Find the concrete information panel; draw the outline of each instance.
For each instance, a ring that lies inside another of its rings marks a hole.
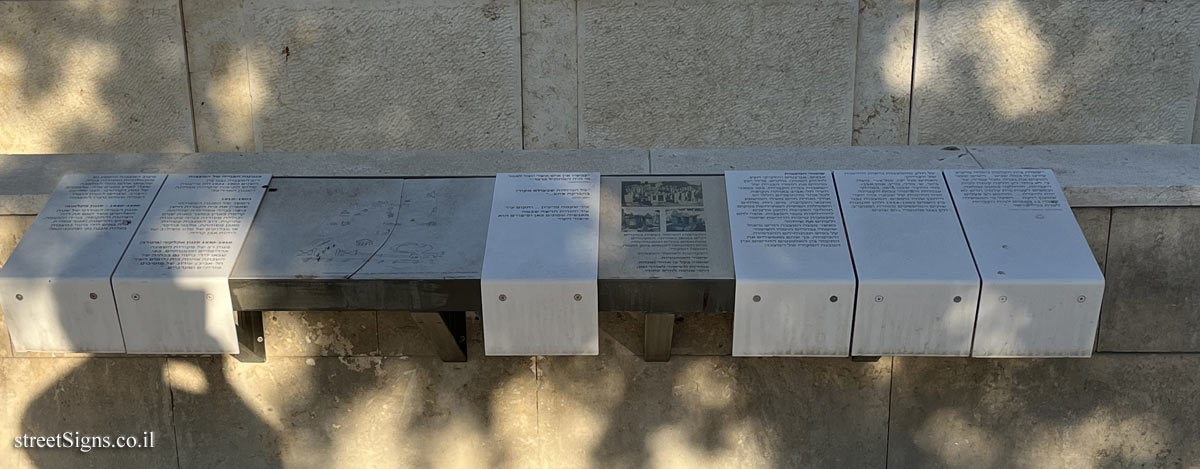
[[[349,179],[279,178],[271,181],[271,191],[266,194],[244,243],[233,275],[238,278],[276,279],[281,278],[340,279],[348,278],[362,267],[390,237],[397,222],[404,181],[400,179]]]
[[[491,200],[495,182],[494,178],[454,178],[450,179],[413,179],[405,182],[399,220],[395,230],[382,247],[352,278],[360,279],[479,279],[482,268]]]
[[[971,356],[981,357],[1085,357],[1091,355],[1098,322],[1104,285],[1103,276],[1052,172],[1048,170],[965,170],[944,172],[982,279],[982,288]]]
[[[597,299],[599,200],[599,175],[595,173],[540,173],[536,174],[499,174],[496,178],[481,283],[485,353],[491,355],[596,355],[599,349]]]
[[[228,283],[228,279],[270,179],[268,174],[173,174],[168,177],[113,275],[112,283],[128,353],[235,353],[239,351]]]
[[[166,176],[133,174],[86,175],[72,174],[63,177],[53,194],[0,272],[0,302],[15,352],[126,352],[110,281],[112,274]]]
[[[733,340],[733,356],[848,356],[850,351],[856,281],[831,173],[826,171],[783,172],[779,171],[729,171],[725,176],[736,279]]]
[[[859,280],[851,355],[914,355],[969,356],[979,294],[980,280],[943,178],[941,171],[835,171],[834,175],[851,251]]]
[[[599,270],[601,279],[688,279],[731,278],[733,274],[729,237],[727,229],[728,215],[722,178],[718,176],[676,176],[666,177],[639,176],[635,177],[604,177],[601,182],[601,225]]]

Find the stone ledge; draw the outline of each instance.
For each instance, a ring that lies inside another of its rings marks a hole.
[[[383,152],[225,153],[158,154],[140,153],[37,155],[0,155],[0,215],[37,214],[63,174],[71,173],[267,173],[281,177],[359,177],[492,176],[499,172],[555,171],[587,171],[620,174],[640,174],[650,172],[646,150],[584,150],[405,151]]]
[[[939,168],[1053,168],[1072,207],[1177,206],[1200,206],[1200,145],[1065,145],[1061,146],[969,146],[819,147],[715,149],[623,149],[440,151],[260,153],[136,153],[32,155],[0,155],[0,215],[37,214],[62,175],[72,172],[109,173],[265,172],[284,177],[316,176],[355,177],[491,176],[498,172],[543,171],[594,171],[609,174],[683,174],[718,173],[732,169],[912,169]]]

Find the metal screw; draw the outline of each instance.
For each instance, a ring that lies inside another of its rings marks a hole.
[[[1000,296],[999,298],[999,302],[1004,303],[1007,301],[1007,297],[1005,296]]]
[[[997,274],[1000,275],[1005,275],[1006,273],[1007,272],[1000,270],[1002,271],[997,271]]]
[[[573,298],[574,298],[575,301],[581,301],[583,298],[584,297],[580,294],[575,294]]]
[[[875,301],[878,302],[882,302],[884,299],[885,298],[881,295],[876,295],[875,297]]]
[[[959,303],[962,301],[962,297],[960,296],[956,296],[952,299],[955,303]]]
[[[140,294],[134,293],[131,295],[131,299],[134,301],[139,301],[141,297],[140,298]]]
[[[214,299],[214,295],[210,293],[207,293],[205,296],[206,300],[209,301],[213,301]]]
[[[838,297],[835,295],[833,296],[831,296],[829,300],[832,302],[836,302],[838,301]]]
[[[1081,295],[1077,298],[1077,302],[1082,303],[1084,303],[1086,300],[1086,296]]]
[[[752,301],[755,302],[760,302],[762,298],[761,297],[760,295],[755,295],[752,297]]]
[[[93,300],[99,299],[98,298],[98,294],[93,292],[89,294],[89,298]]]
[[[264,337],[260,336],[259,336],[256,338],[257,342],[261,343],[264,342]]]
[[[20,301],[24,299],[23,295],[21,294],[16,294],[15,296],[16,300]]]
[[[503,302],[507,300],[507,295],[503,294],[500,294],[498,297],[499,301]]]

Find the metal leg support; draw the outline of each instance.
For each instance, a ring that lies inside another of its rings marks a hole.
[[[671,313],[646,313],[644,316],[645,320],[644,331],[644,361],[663,362],[670,360],[675,314]]]
[[[467,362],[466,325],[466,312],[411,312],[411,316],[420,328],[425,336],[434,346],[440,358],[446,362]]]
[[[266,361],[265,340],[262,311],[237,311],[237,335],[240,349],[237,359],[242,362],[253,363],[261,363]]]

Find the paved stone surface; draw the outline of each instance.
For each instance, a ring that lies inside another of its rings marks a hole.
[[[220,152],[255,151],[254,120],[251,98],[250,70],[247,59],[248,41],[244,31],[241,12],[242,0],[182,0],[181,4],[186,24],[185,33],[187,37],[189,74],[195,123],[197,152]]]
[[[0,431],[5,435],[5,444],[0,445],[0,466],[8,468],[59,467],[167,467],[176,465],[176,450],[171,417],[171,394],[163,382],[163,358],[61,358],[51,359],[29,358],[0,358],[0,405],[3,409]],[[142,449],[100,449],[94,447],[85,453],[78,448],[14,448],[13,438],[24,435],[37,436],[60,435],[65,432],[79,432],[79,436],[108,436],[114,445],[117,436],[143,436],[143,432],[154,432],[154,447]]]
[[[1073,210],[1077,221],[1091,249],[1102,272],[1105,270],[1108,247],[1111,216],[1111,209],[1105,208],[1075,208]]]
[[[968,147],[968,151],[987,169],[998,168],[1047,168],[1053,170],[1072,206],[1108,207],[1127,206],[1200,205],[1200,145],[1063,145],[1059,146],[1017,146]]]
[[[859,2],[853,133],[853,145],[908,145],[909,115],[913,52],[916,18],[916,0],[874,0]]]
[[[1195,45],[1200,43],[1200,4],[1195,0],[1143,2],[1097,2],[1086,0],[930,0],[920,2],[914,85],[911,144],[943,144],[961,142],[996,144],[1190,143],[1197,90],[1195,79],[1200,58]]]
[[[500,172],[575,171],[602,172],[608,174],[641,174],[649,172],[648,150],[585,149],[581,150],[510,150],[367,152],[243,153],[168,154],[6,155],[0,155],[0,214],[37,214],[62,176],[70,172],[87,173],[270,173],[277,177],[298,176],[336,177],[343,176],[401,177],[438,176],[492,176]]]
[[[1196,292],[1200,281],[1200,208],[1194,207],[1113,208],[1106,275],[1106,290],[1100,321],[1098,351],[1151,352],[1200,352],[1200,295]]]
[[[1200,364],[1200,355],[1097,355],[1089,359],[1016,360],[896,358],[892,383],[888,467],[1192,467],[1200,465],[1200,447],[1195,442],[1200,430],[1200,376],[1194,372]]]
[[[73,1],[0,1],[0,153],[46,153],[140,151],[194,151],[194,145],[184,45],[178,5],[174,0],[115,0],[103,2]]]
[[[678,2],[667,0],[604,0],[579,3],[581,145],[585,147],[674,147],[828,145],[850,143],[857,16],[856,2],[841,0],[809,0],[787,3],[754,0]]]
[[[20,239],[36,217],[30,216],[0,216],[0,268],[2,268],[5,262],[14,250]],[[4,323],[3,312],[0,309],[0,357],[12,356],[12,349],[9,335]]]
[[[579,144],[577,41],[576,0],[521,0],[521,43],[523,140],[525,149],[577,148]]]
[[[358,356],[379,354],[379,338],[375,311],[341,311],[337,312],[264,312],[264,327],[267,356]]]
[[[730,357],[675,357],[665,363],[646,363],[632,357],[603,355],[596,357],[549,357],[539,359],[538,426],[542,467],[878,467],[884,465],[887,428],[888,380],[891,359],[885,358],[876,363],[854,363],[848,360],[810,359],[734,359]]]
[[[272,358],[265,364],[245,364],[223,358],[176,360],[171,363],[170,376],[174,394],[181,467],[374,467],[379,465],[410,467],[529,467],[535,458],[536,388],[532,358],[480,358],[468,363],[444,364],[434,358],[408,358],[353,357],[349,358]]]
[[[250,36],[249,58],[253,107],[256,118],[257,145],[265,151],[318,151],[341,150],[513,148],[521,148],[520,59],[518,6],[516,1],[466,0],[397,3],[385,0],[331,3],[318,0],[245,0],[243,12],[244,29]]]
[[[843,169],[977,169],[980,165],[961,147],[955,146],[939,147],[807,147],[783,148],[692,149],[651,149],[651,167],[654,174],[720,174],[728,170],[820,170]]]

